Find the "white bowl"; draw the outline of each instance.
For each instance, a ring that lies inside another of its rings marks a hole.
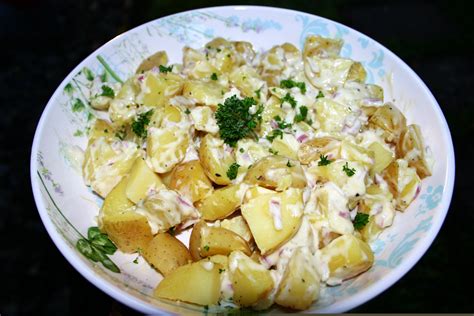
[[[122,80],[132,74],[143,58],[159,50],[166,50],[172,62],[181,61],[183,46],[200,47],[212,38],[218,36],[236,40],[250,41],[258,50],[268,49],[274,45],[289,42],[302,47],[305,37],[310,34],[342,38],[345,42],[341,55],[363,62],[368,75],[368,81],[381,85],[385,92],[385,101],[393,101],[405,114],[409,123],[419,124],[436,160],[433,175],[423,181],[421,195],[404,213],[397,214],[393,226],[388,229],[371,245],[376,255],[375,264],[368,272],[339,286],[324,289],[318,302],[311,307],[310,312],[343,312],[366,302],[389,287],[403,276],[425,253],[441,227],[449,206],[453,189],[455,165],[453,147],[448,126],[437,102],[420,78],[400,59],[380,44],[360,33],[341,24],[316,16],[296,11],[268,7],[233,6],[193,10],[158,19],[131,30],[115,38],[97,50],[77,66],[64,80],[50,99],[39,122],[33,143],[31,159],[31,179],[35,200],[43,222],[55,244],[70,263],[89,281],[117,300],[143,313],[170,312],[203,312],[203,307],[155,299],[150,295],[161,277],[140,258],[139,264],[132,263],[136,256],[117,253],[110,258],[122,269],[120,274],[114,273],[85,258],[75,248],[76,240],[87,233],[87,228],[95,224],[101,201],[84,185],[80,172],[80,167],[73,153],[79,148],[86,148],[86,138],[83,134],[88,122],[88,107],[77,111],[71,111],[77,99],[84,101],[89,92],[83,67],[88,67],[95,75],[110,67]],[[210,308],[207,312],[220,311]]]

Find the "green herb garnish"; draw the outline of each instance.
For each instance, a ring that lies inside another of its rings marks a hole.
[[[283,138],[283,134],[282,130],[278,129],[274,129],[276,130],[272,130],[271,134],[267,135],[266,138],[268,140],[272,143],[275,138],[280,137],[282,140]]]
[[[282,88],[286,88],[290,89],[294,87],[298,87],[303,95],[304,94],[306,93],[306,87],[305,82],[296,82],[290,79],[286,79],[288,80],[282,80],[280,83],[280,87]]]
[[[305,120],[308,112],[308,108],[305,106],[301,106],[299,109],[300,113],[295,116],[295,122],[300,122]]]
[[[159,65],[159,71],[162,73],[172,72],[173,65],[167,67],[162,65]]]
[[[261,97],[261,88],[259,88],[259,89],[254,91],[258,99],[262,98]]]
[[[274,155],[278,155],[278,151],[275,150],[271,148],[269,148],[269,152]]]
[[[147,136],[147,132],[146,128],[148,125],[150,121],[150,119],[153,113],[153,110],[149,110],[149,111],[139,114],[137,119],[131,124],[132,131],[138,136],[142,138],[144,138]]]
[[[185,114],[189,114],[192,112],[187,108],[186,107]]]
[[[66,93],[70,94],[72,93],[74,89],[71,83],[69,83],[65,85],[64,90]]]
[[[288,93],[281,99],[281,106],[284,102],[288,102],[291,106],[293,108],[295,108],[297,104],[296,100]]]
[[[274,119],[277,123],[279,128],[282,129],[291,128],[292,124],[290,123],[286,123],[284,120],[280,119],[282,118],[278,115],[274,117]]]
[[[286,165],[288,167],[293,167],[293,166],[290,162],[290,161],[289,159]]]
[[[236,163],[232,163],[227,172],[227,177],[231,180],[235,179],[237,176],[240,165]]]
[[[219,268],[219,274],[223,273],[224,271],[225,273],[225,269],[223,269]]]
[[[317,97],[316,95],[317,100],[319,98],[324,98],[325,97],[323,93],[321,92],[323,91],[319,91]]]
[[[208,245],[206,245],[202,248],[207,252],[208,252],[210,248]]]
[[[249,111],[252,106],[257,104],[257,101],[252,98],[247,97],[244,99],[240,99],[235,96],[227,98],[223,104],[218,104],[218,108],[215,115],[219,129],[220,137],[230,146],[235,147],[237,141],[251,134],[255,139],[259,139],[254,130],[261,121],[261,114],[263,111],[263,106],[260,105],[254,114],[249,113]]]
[[[90,227],[88,230],[88,234],[87,238],[81,238],[77,241],[76,246],[79,252],[89,259],[95,262],[101,262],[103,266],[112,271],[118,273],[120,272],[120,269],[109,259],[108,255],[114,254],[117,248],[110,240],[106,234],[100,232],[99,227]]]
[[[369,214],[361,213],[358,212],[355,217],[353,223],[354,227],[356,230],[360,230],[368,223],[369,219]]]
[[[318,162],[318,166],[322,166],[329,165],[332,161],[328,159],[328,156],[320,155],[320,160]]]
[[[354,168],[349,168],[348,163],[347,161],[345,164],[342,169],[346,174],[349,178],[350,177],[354,175],[356,171]]]
[[[115,96],[114,90],[108,86],[104,85],[103,84],[101,88],[102,90],[102,94],[101,92],[100,96],[111,97],[109,98],[114,98]]]
[[[218,77],[216,73],[212,73],[211,77],[210,75],[211,80],[215,80],[214,81],[218,80]]]

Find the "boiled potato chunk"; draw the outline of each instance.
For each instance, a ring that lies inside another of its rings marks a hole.
[[[146,106],[158,106],[160,107],[166,105],[169,99],[174,96],[180,94],[183,88],[184,80],[183,78],[176,74],[170,73],[161,73],[157,74],[150,72],[148,72],[145,77],[142,90],[143,96],[143,104]]]
[[[220,222],[220,227],[230,230],[237,234],[241,237],[247,242],[250,242],[252,238],[252,235],[250,230],[247,224],[244,219],[241,215],[228,219],[225,219]]]
[[[255,262],[243,253],[235,250],[229,257],[230,277],[234,291],[233,301],[240,306],[250,306],[265,298],[272,289],[274,285],[270,272],[261,265]]]
[[[183,129],[178,126],[171,126],[167,128],[158,128],[152,127],[148,129],[147,146],[147,159],[155,172],[160,173],[165,173],[172,170],[174,166],[181,162],[184,158],[190,142],[190,137],[188,131]]]
[[[370,116],[369,121],[369,127],[382,129],[384,132],[384,137],[386,141],[391,142],[396,142],[400,135],[406,128],[406,120],[404,115],[392,104],[386,104],[380,107],[377,107],[376,111]]]
[[[271,155],[261,159],[251,166],[244,178],[244,182],[282,191],[290,187],[299,188],[304,188],[306,185],[306,179],[302,168],[298,161],[290,159],[286,157],[275,155]]]
[[[299,161],[303,164],[309,164],[315,161],[319,161],[321,156],[321,155],[326,156],[330,159],[338,158],[339,154],[340,145],[340,141],[334,138],[330,137],[320,137],[309,140],[301,145],[298,151],[298,157]]]
[[[173,271],[179,267],[192,261],[192,259],[189,251],[184,244],[175,237],[167,233],[159,233],[142,249],[141,253],[145,260],[165,276],[169,275]]]
[[[178,301],[182,301],[202,305],[214,305],[218,302],[220,294],[220,278],[219,271],[220,265],[214,263],[207,260],[196,262],[181,266],[165,277],[158,285],[154,292],[155,297]]]
[[[393,152],[384,146],[379,142],[374,142],[368,146],[368,150],[373,153],[374,159],[374,163],[371,169],[371,174],[383,172],[382,171],[387,167],[388,167],[395,157],[394,156]]]
[[[137,69],[136,72],[138,74],[153,69],[154,67],[158,67],[161,65],[166,65],[168,62],[168,57],[165,51],[159,51],[154,54],[144,59]]]
[[[396,205],[398,210],[404,211],[416,197],[421,189],[421,181],[414,168],[408,166],[408,162],[402,159],[397,159],[390,164],[384,171],[383,176],[385,180],[388,183],[390,191],[396,199]]]
[[[165,187],[161,180],[159,176],[152,171],[148,166],[145,161],[142,157],[138,157],[135,161],[130,171],[125,192],[127,197],[136,204],[141,200],[145,198],[150,190],[155,190]]]
[[[259,186],[256,185],[251,187],[246,191],[244,199],[244,202],[247,202],[252,199],[258,197],[256,196],[267,194],[271,194],[275,193],[275,191]]]
[[[147,218],[144,216],[132,211],[133,212],[128,212],[120,213],[103,217],[102,222],[102,228],[122,252],[135,252],[144,248],[153,237]]]
[[[199,104],[210,106],[217,107],[218,104],[222,102],[223,97],[223,93],[227,90],[227,87],[224,87],[219,84],[215,82],[210,82],[195,80],[188,80],[185,84],[183,90],[183,96],[193,99]]]
[[[317,119],[321,126],[321,129],[326,132],[340,132],[343,128],[345,121],[346,116],[350,113],[350,109],[346,106],[326,98],[321,98],[316,101],[315,106]]]
[[[213,187],[211,182],[206,175],[201,165],[199,160],[192,160],[178,165],[174,168],[171,174],[171,179],[168,187],[177,191],[192,201],[193,203],[202,199],[212,191]]]
[[[277,248],[295,234],[300,226],[303,210],[303,201],[302,190],[293,188],[289,188],[283,192],[270,194],[260,195],[243,204],[241,208],[242,215],[248,224],[257,245],[263,256],[268,253]]]
[[[86,185],[92,186],[92,189],[102,197],[105,198],[108,194],[129,171],[138,155],[137,147],[135,143],[124,141],[114,141],[104,137],[100,137],[88,145],[84,155],[83,170],[83,175]]]
[[[216,134],[219,130],[216,119],[215,120],[214,111],[210,107],[206,106],[197,106],[191,110],[191,117],[194,123],[195,130],[207,132],[212,134]]]
[[[413,124],[408,126],[402,133],[397,144],[396,150],[398,158],[403,158],[408,161],[409,166],[415,168],[420,178],[422,179],[426,177],[431,176],[431,167],[426,157],[424,141],[422,136],[421,131],[418,125]]]
[[[97,119],[91,128],[88,136],[89,138],[88,140],[88,144],[90,144],[100,137],[111,138],[115,137],[115,129],[110,123],[106,121],[101,119]]]
[[[208,177],[215,183],[221,185],[227,185],[231,183],[231,181],[227,176],[227,172],[229,168],[235,161],[232,152],[225,149],[227,145],[219,138],[215,137],[210,134],[208,134],[202,138],[199,150],[199,157],[202,165]]]
[[[212,221],[218,219],[224,218],[232,214],[241,204],[245,193],[248,186],[245,184],[239,184],[237,185],[230,185],[213,191],[210,195],[206,197],[197,204],[197,207],[202,216],[203,220]]]
[[[244,95],[248,97],[252,97],[255,95],[255,91],[259,89],[263,86],[265,82],[259,78],[260,77],[253,67],[245,65],[235,69],[231,74],[229,78],[232,84],[236,86]]]
[[[279,137],[275,138],[272,142],[271,149],[275,152],[282,156],[287,157],[295,161],[298,157],[297,156],[298,149],[299,151],[300,144],[295,137],[291,134],[284,133],[282,138]]]
[[[327,281],[328,284],[333,285],[338,284],[344,280],[351,278],[369,269],[373,265],[374,259],[374,255],[369,245],[351,234],[346,234],[335,239],[325,247],[321,249],[321,255],[324,261],[328,263],[329,273],[329,278]]]
[[[247,255],[251,254],[250,248],[245,240],[237,234],[230,230],[220,227],[209,226],[204,222],[200,222],[194,226],[190,240],[190,248],[191,254],[194,260],[199,260],[199,259],[215,255],[228,255],[233,251],[241,251]]]
[[[106,197],[103,202],[102,206],[100,210],[99,219],[100,219],[104,216],[113,215],[118,213],[122,213],[134,210],[134,203],[130,200],[128,198],[126,194],[126,190],[128,182],[128,178],[124,177],[111,191]]]
[[[275,302],[282,306],[294,309],[303,310],[308,308],[319,296],[320,284],[320,279],[315,266],[311,259],[311,254],[307,247],[301,247],[296,249],[291,258],[282,278],[279,288],[275,297]]]
[[[314,56],[325,57],[338,57],[340,52],[343,45],[343,40],[339,39],[326,38],[318,35],[311,35],[306,38],[304,46],[303,55],[306,57]]]

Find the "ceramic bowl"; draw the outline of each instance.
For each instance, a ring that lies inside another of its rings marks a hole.
[[[82,256],[75,247],[77,240],[86,234],[88,227],[96,225],[96,217],[102,201],[85,186],[81,176],[81,168],[77,153],[86,148],[86,130],[96,114],[87,104],[91,86],[88,76],[108,72],[117,80],[124,79],[131,75],[144,58],[159,50],[166,50],[172,62],[181,62],[183,46],[200,47],[213,38],[219,36],[229,39],[250,41],[259,52],[287,41],[301,48],[307,35],[313,34],[344,39],[342,55],[361,62],[367,71],[367,82],[381,85],[385,92],[385,101],[393,101],[406,115],[408,123],[419,124],[436,160],[432,176],[423,181],[421,193],[405,212],[397,214],[393,226],[385,230],[377,240],[371,244],[376,256],[375,264],[367,273],[345,282],[340,286],[324,288],[318,301],[310,308],[310,312],[343,312],[366,302],[389,287],[403,276],[423,255],[439,231],[448,210],[453,189],[455,163],[452,142],[448,126],[437,102],[422,80],[399,58],[380,44],[353,29],[327,19],[301,12],[269,7],[243,6],[231,6],[200,9],[179,13],[152,21],[118,36],[95,51],[75,68],[64,80],[48,102],[37,127],[31,154],[31,182],[38,210],[49,235],[67,260],[90,282],[117,300],[143,313],[170,312],[184,313],[195,312],[219,312],[220,308],[206,310],[198,306],[155,299],[151,293],[161,277],[140,257],[137,264],[132,262],[138,256],[116,252],[110,259],[120,268],[121,273],[112,272]]]

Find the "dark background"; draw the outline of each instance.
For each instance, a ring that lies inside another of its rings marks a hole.
[[[147,21],[184,10],[201,7],[220,5],[220,1],[153,1],[149,0],[137,1],[116,0],[104,1],[5,1],[0,1],[0,176],[2,183],[0,194],[0,233],[2,244],[0,251],[1,282],[0,315],[39,314],[98,314],[131,315],[133,311],[117,302],[90,284],[69,265],[53,244],[39,218],[31,192],[29,174],[30,148],[37,122],[46,103],[63,78],[83,59],[98,47],[115,36]],[[353,312],[473,312],[472,272],[474,267],[472,240],[474,217],[473,187],[472,183],[474,118],[473,6],[467,1],[367,1],[269,0],[258,3],[305,11],[335,20],[362,32],[383,44],[399,56],[418,73],[431,90],[441,106],[451,129],[456,152],[456,186],[450,210],[441,231],[427,253],[409,273],[391,288],[371,301],[356,308]],[[249,0],[239,4],[253,4]]]

